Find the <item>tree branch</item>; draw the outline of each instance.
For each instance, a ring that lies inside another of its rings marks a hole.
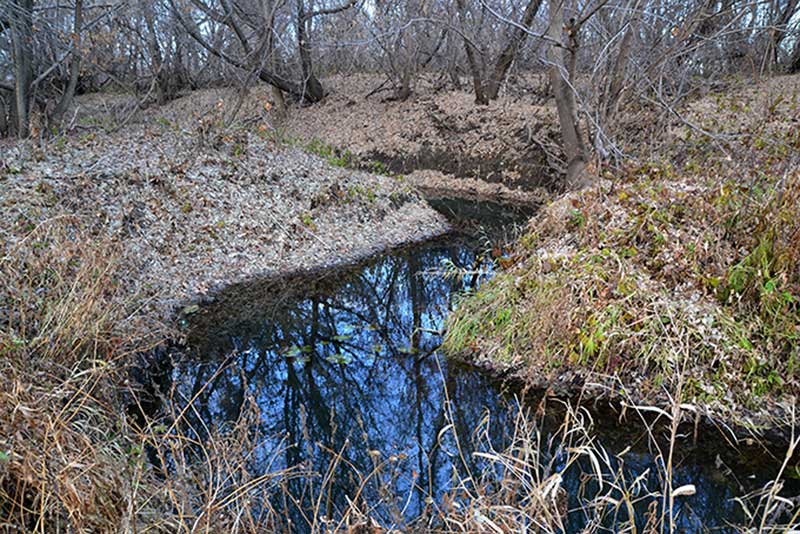
[[[505,17],[496,11],[483,0],[480,0],[481,6],[489,12],[494,17],[500,21],[510,25],[530,36],[536,38],[541,39],[559,48],[566,48],[562,42],[549,36],[550,35],[535,32],[517,22]]]
[[[52,64],[35,79],[31,83],[31,88],[35,87],[44,80],[69,57],[76,51],[77,47],[75,41],[71,44],[61,57],[57,58]],[[126,5],[125,3],[120,3],[111,10],[98,16],[87,24],[82,26],[78,35],[93,27],[109,15],[120,9]]]
[[[244,62],[222,51],[211,45],[204,39],[196,25],[185,18],[178,8],[174,0],[169,0],[169,3],[179,22],[187,32],[193,39],[211,54],[236,67],[249,72],[253,72],[253,69],[249,69]],[[274,86],[290,94],[299,99],[303,97],[303,89],[292,83],[261,67],[256,72],[261,80]]]
[[[303,14],[303,21],[309,20],[314,18],[318,16],[330,15],[338,13],[344,11],[353,7],[358,3],[358,0],[350,0],[342,5],[336,7],[318,10]]]

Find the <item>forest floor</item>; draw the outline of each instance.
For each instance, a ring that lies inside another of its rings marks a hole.
[[[346,151],[359,161],[376,162],[394,173],[405,174],[413,184],[433,195],[456,193],[462,196],[520,203],[540,203],[549,197],[547,189],[557,181],[558,169],[562,166],[555,110],[541,94],[546,91],[539,78],[533,76],[510,85],[514,90],[485,106],[475,106],[474,95],[468,90],[437,90],[435,82],[421,79],[414,93],[407,101],[391,100],[391,93],[381,92],[365,98],[365,90],[380,86],[381,79],[374,76],[337,76],[328,80],[331,94],[319,107],[305,108],[291,115],[284,128],[289,134],[304,139],[317,139]]]
[[[283,142],[352,166],[384,174],[401,175],[413,186],[432,196],[450,196],[518,203],[539,204],[548,199],[561,167],[558,131],[554,108],[546,102],[541,76],[515,82],[502,98],[485,106],[476,106],[469,90],[438,89],[434,80],[421,79],[415,92],[407,101],[392,100],[390,91],[369,95],[372,89],[381,85],[382,78],[374,75],[333,76],[324,80],[329,93],[325,100],[312,106],[292,106],[286,119],[279,116],[269,89],[261,86],[242,92],[230,88],[208,89],[192,92],[165,105],[136,114],[135,120],[168,124],[182,130],[195,131],[208,122],[235,124],[241,129],[261,132]],[[85,98],[77,122],[87,127],[103,123],[96,117],[109,116],[108,110],[116,108],[121,115],[127,108],[124,101],[98,95],[95,99]]]
[[[351,262],[367,254],[446,231],[446,221],[424,203],[420,194],[538,205],[548,199],[558,152],[553,110],[538,103],[537,89],[517,91],[488,106],[476,107],[469,91],[440,91],[424,79],[410,101],[387,100],[385,92],[364,96],[381,78],[366,75],[328,78],[329,97],[319,105],[291,108],[288,120],[278,116],[267,88],[259,86],[244,93],[228,88],[198,90],[161,106],[139,107],[135,99],[122,94],[104,93],[81,95],[70,113],[72,132],[38,145],[5,140],[0,148],[1,224],[6,256],[12,258],[16,246],[37,241],[25,236],[42,225],[67,220],[91,239],[107,239],[118,246],[130,293],[144,295],[151,317],[167,322],[176,306],[206,296],[220,286],[258,276]]]
[[[178,442],[161,439],[156,429],[136,429],[121,411],[122,392],[132,393],[127,371],[134,358],[165,338],[163,325],[183,306],[225,284],[258,276],[346,263],[383,249],[445,232],[448,223],[425,203],[420,193],[538,204],[552,198],[553,172],[560,164],[553,108],[541,103],[540,87],[511,93],[487,107],[476,107],[467,91],[436,91],[433,82],[405,102],[388,101],[383,93],[364,98],[381,80],[371,76],[329,79],[330,97],[321,105],[290,109],[290,118],[278,122],[268,91],[204,90],[137,113],[129,98],[113,95],[82,95],[70,115],[74,133],[40,144],[3,141],[0,145],[0,280],[0,375],[0,502],[11,503],[29,529],[45,521],[63,521],[90,531],[110,531],[141,514],[171,521],[184,500],[175,488],[192,486],[186,480],[166,485],[142,461],[145,445],[174,456]],[[657,403],[700,414],[753,431],[784,425],[794,411],[800,379],[800,77],[784,77],[694,101],[658,143],[641,144],[622,168],[602,170],[595,187],[557,197],[537,215],[500,274],[459,305],[449,324],[446,349],[481,365],[569,395],[575,389],[633,404]],[[631,115],[631,131],[645,128],[640,116]]]
[[[800,77],[778,77],[759,84],[704,97],[689,104],[661,144],[644,148],[620,170],[606,169],[593,187],[556,198],[534,217],[503,272],[462,303],[451,317],[445,346],[447,351],[561,396],[579,394],[618,401],[627,406],[654,405],[671,414],[680,403],[685,418],[705,417],[725,428],[734,422],[740,434],[758,435],[762,430],[790,432],[800,385]]]
[[[5,257],[13,257],[19,247],[41,246],[40,228],[67,220],[92,240],[107,240],[118,245],[126,273],[120,278],[135,293],[147,294],[160,319],[168,320],[175,306],[208,294],[218,287],[255,276],[305,270],[351,262],[387,248],[441,234],[448,228],[444,218],[430,208],[407,181],[335,166],[322,158],[259,136],[255,133],[238,131],[208,140],[157,122],[109,135],[96,131],[80,136],[64,137],[43,148],[7,142],[0,149],[0,221]]]

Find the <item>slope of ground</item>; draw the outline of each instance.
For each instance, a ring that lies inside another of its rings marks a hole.
[[[437,91],[423,80],[418,85],[417,90],[407,101],[395,101],[384,98],[386,93],[366,97],[369,88],[380,85],[380,78],[371,76],[333,77],[327,80],[331,93],[321,105],[292,111],[286,126],[287,131],[304,139],[318,138],[324,142],[350,152],[359,159],[377,161],[395,173],[410,174],[417,170],[436,171],[447,177],[476,179],[495,184],[500,184],[512,190],[534,191],[552,183],[559,154],[555,112],[531,92],[506,96],[485,106],[475,106],[473,94],[468,91]],[[429,175],[419,181],[419,185],[437,185],[434,177]]]
[[[45,223],[71,217],[93,235],[120,243],[123,260],[130,270],[125,282],[149,287],[163,304],[175,304],[225,283],[284,270],[298,270],[351,261],[381,249],[441,233],[446,227],[442,218],[427,206],[407,184],[393,178],[333,167],[322,159],[299,150],[287,148],[248,132],[227,133],[208,140],[158,124],[115,135],[93,133],[43,148],[5,145],[0,166],[2,220],[0,226],[6,251],[11,256],[16,246],[25,246],[30,232]]]
[[[377,75],[349,75],[328,77],[324,83],[329,92],[325,100],[312,106],[291,105],[286,118],[278,114],[272,94],[266,86],[260,85],[243,92],[232,88],[207,89],[193,92],[162,106],[140,111],[132,100],[121,95],[87,95],[79,98],[75,113],[78,128],[112,127],[122,121],[155,121],[198,135],[213,125],[236,124],[249,130],[267,134],[286,143],[317,151],[328,151],[354,165],[388,174],[405,175],[412,184],[433,194],[457,193],[467,197],[539,204],[547,196],[545,189],[553,185],[563,166],[554,108],[541,95],[541,77],[532,76],[513,84],[514,90],[485,106],[475,106],[473,94],[467,90],[442,90],[423,77],[412,96],[404,101],[391,100],[388,92],[369,93],[384,80]]]
[[[768,81],[756,88],[706,97],[689,106],[658,153],[619,172],[607,171],[595,187],[559,198],[540,212],[517,248],[513,266],[464,301],[451,319],[446,345],[450,351],[495,368],[517,373],[531,383],[568,393],[587,388],[597,395],[637,402],[669,403],[667,394],[718,420],[734,421],[750,429],[782,426],[794,409],[800,381],[800,95],[800,77],[784,77]]]

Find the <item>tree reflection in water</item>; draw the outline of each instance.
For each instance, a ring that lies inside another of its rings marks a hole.
[[[309,460],[323,470],[331,456],[324,449],[343,451],[344,460],[368,474],[378,457],[400,456],[390,484],[396,493],[409,499],[406,513],[414,515],[425,507],[425,498],[447,489],[453,472],[447,449],[437,446],[439,434],[448,422],[444,412],[446,386],[457,428],[467,437],[486,409],[504,414],[504,401],[496,388],[478,373],[440,358],[436,350],[441,340],[439,334],[455,294],[489,277],[491,263],[477,260],[474,251],[459,244],[439,244],[389,255],[348,274],[341,273],[305,284],[299,295],[288,296],[276,283],[220,299],[195,325],[189,341],[193,357],[184,358],[174,371],[175,380],[187,398],[193,397],[216,372],[221,361],[232,352],[236,363],[227,367],[198,397],[198,413],[209,427],[237,419],[246,397],[251,396],[260,408],[263,434],[277,437],[265,445],[264,457],[286,434],[288,442],[298,445],[287,449],[278,469]],[[482,274],[445,277],[437,274],[444,259]],[[336,478],[338,497],[354,494],[354,476]],[[379,496],[373,494],[365,500],[375,502]]]
[[[441,340],[438,333],[456,294],[489,278],[492,264],[477,258],[473,248],[452,238],[384,256],[348,272],[339,272],[311,281],[306,277],[232,288],[199,314],[189,336],[190,353],[173,370],[173,380],[185,399],[199,393],[195,414],[211,429],[237,419],[246,400],[252,399],[260,409],[260,432],[268,438],[254,456],[253,471],[294,466],[304,462],[323,473],[331,460],[331,451],[342,451],[343,458],[332,483],[330,510],[334,514],[356,493],[359,483],[355,470],[366,476],[380,459],[398,456],[380,475],[381,484],[368,484],[364,501],[380,505],[371,513],[398,522],[425,512],[429,495],[434,501],[451,487],[452,476],[463,476],[466,468],[455,459],[452,441],[439,438],[446,426],[445,407],[448,397],[464,458],[473,474],[483,468],[472,455],[472,434],[488,411],[493,415],[489,438],[500,448],[513,413],[498,386],[473,369],[446,360],[435,351]],[[679,527],[692,532],[725,525],[737,517],[733,497],[741,492],[735,477],[722,475],[708,459],[689,457],[675,470],[675,486],[692,483],[697,487],[697,495],[679,501]],[[592,484],[583,485],[582,469],[591,472],[589,465],[571,467],[563,481],[573,509],[568,518],[568,531],[579,530],[586,521],[577,497],[591,498]],[[646,452],[636,450],[626,453],[624,468],[631,480],[647,470],[650,487],[661,488],[656,460]],[[445,261],[482,274],[447,277],[432,274]],[[601,438],[612,453],[631,444],[630,436],[618,440],[610,434]],[[276,464],[263,465],[281,443],[289,443]],[[302,502],[304,480],[291,480],[288,487]],[[230,354],[230,364],[202,389]],[[639,505],[643,512],[653,499],[644,498]],[[621,526],[627,519],[616,517]]]

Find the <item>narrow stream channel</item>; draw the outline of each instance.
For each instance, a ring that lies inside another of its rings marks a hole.
[[[378,256],[351,269],[232,287],[193,317],[187,331],[187,348],[163,376],[186,399],[200,392],[193,417],[210,429],[236,421],[245,403],[256,402],[261,435],[266,437],[254,456],[253,470],[281,469],[305,462],[324,472],[335,451],[342,451],[342,476],[334,479],[331,505],[334,515],[356,491],[359,484],[355,473],[368,474],[382,458],[397,457],[365,490],[365,501],[377,505],[371,515],[396,525],[426,513],[466,470],[478,474],[486,467],[474,451],[489,444],[499,450],[508,441],[517,404],[512,391],[473,368],[450,361],[437,351],[445,319],[460,295],[491,278],[494,264],[479,254],[507,236],[514,223],[523,222],[529,213],[509,213],[495,206],[438,202],[435,206],[459,222],[461,230],[446,237]],[[694,484],[697,494],[679,499],[674,510],[680,532],[728,531],[743,518],[733,498],[766,483],[775,469],[758,464],[730,469],[732,460],[711,450],[685,454],[674,470],[673,485]],[[647,447],[641,433],[621,430],[615,419],[595,420],[599,441],[612,456],[633,445],[619,466],[631,481],[642,474],[645,487],[661,488],[659,461]],[[593,471],[588,463],[572,465],[562,473],[570,510],[564,521],[568,532],[580,531],[588,521],[578,502],[597,489],[585,476]],[[642,518],[652,502],[661,502],[642,491],[637,506]],[[618,532],[626,517],[609,518],[607,527]],[[557,426],[541,428],[545,440]],[[556,470],[561,469],[558,458],[551,458]],[[459,436],[460,453],[452,433]]]

